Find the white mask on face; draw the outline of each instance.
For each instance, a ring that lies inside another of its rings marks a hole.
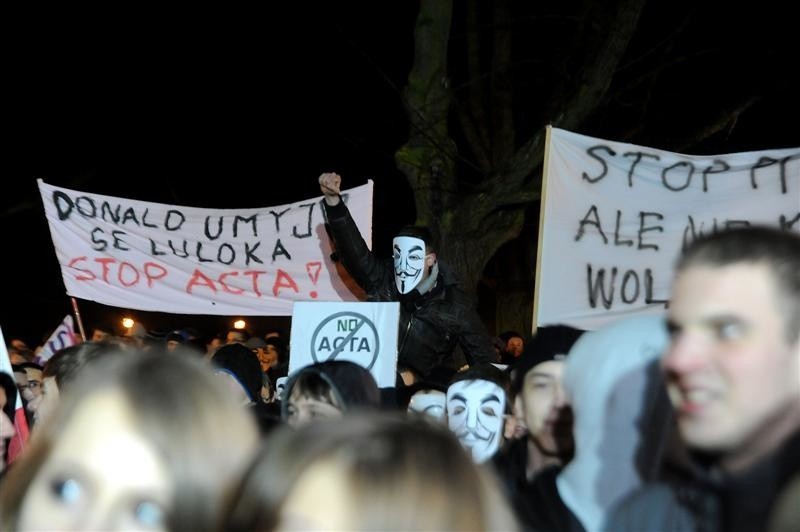
[[[393,243],[393,253],[396,285],[398,290],[401,294],[407,294],[419,284],[423,277],[425,268],[426,246],[424,241],[416,237],[404,236],[399,236],[394,238]]]
[[[425,415],[440,421],[444,420],[446,397],[443,392],[435,390],[424,390],[416,393],[412,396],[408,406],[408,411]]]
[[[468,380],[454,383],[447,389],[447,406],[448,426],[456,435],[464,447],[469,450],[475,463],[482,463],[491,458],[499,448],[502,441],[506,395],[502,388],[493,382],[482,380]]]

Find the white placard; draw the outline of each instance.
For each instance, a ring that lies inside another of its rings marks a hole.
[[[292,317],[291,339],[290,374],[303,367],[328,360],[345,360],[354,362],[369,370],[380,387],[394,387],[396,383],[397,347],[399,316],[399,302],[363,303],[299,302],[294,305]]]

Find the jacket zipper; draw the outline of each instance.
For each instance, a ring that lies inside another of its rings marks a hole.
[[[403,350],[406,344],[409,334],[411,326],[414,320],[414,316],[413,313],[410,319],[409,319],[403,339],[399,349],[398,350],[398,356]]]

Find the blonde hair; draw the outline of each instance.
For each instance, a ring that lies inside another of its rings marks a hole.
[[[326,468],[337,472],[337,480],[349,501],[346,528],[368,530],[518,530],[518,524],[492,472],[474,464],[449,430],[423,420],[376,414],[357,414],[345,418],[312,424],[297,431],[284,430],[277,433],[266,442],[232,501],[225,531],[270,530],[280,525],[283,506],[289,497],[297,494],[295,488],[300,481]],[[309,501],[308,508],[313,511],[313,501]]]
[[[172,530],[210,530],[218,519],[221,504],[231,487],[235,486],[242,471],[257,445],[258,435],[254,422],[247,411],[234,403],[220,383],[201,361],[160,353],[114,352],[89,363],[66,393],[53,415],[35,430],[23,457],[9,471],[0,488],[0,530],[17,530],[20,509],[28,490],[82,402],[90,397],[109,392],[119,393],[132,410],[134,425],[163,457],[170,470],[175,500],[167,510],[167,527]]]

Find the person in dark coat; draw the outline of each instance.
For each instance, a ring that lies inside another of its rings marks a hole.
[[[385,260],[378,260],[367,246],[340,195],[341,177],[334,173],[325,173],[318,178],[324,197],[322,205],[336,251],[348,273],[367,294],[370,301],[400,301],[401,307],[398,347],[398,365],[413,370],[417,377],[427,377],[432,368],[445,362],[454,364],[454,351],[458,345],[469,364],[481,362],[494,362],[496,357],[490,339],[466,294],[459,288],[455,276],[439,259],[433,236],[427,228],[416,226],[405,226],[393,240],[393,258]]]

